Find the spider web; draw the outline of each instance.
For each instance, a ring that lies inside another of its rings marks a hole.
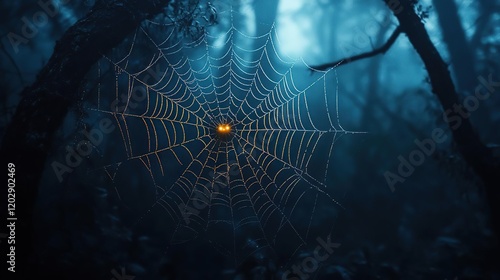
[[[102,168],[119,196],[130,201],[144,196],[149,203],[144,207],[144,200],[136,199],[140,222],[159,211],[163,224],[169,227],[168,244],[177,244],[198,238],[206,239],[218,251],[234,258],[234,264],[239,265],[249,256],[264,252],[292,256],[311,238],[317,237],[315,228],[331,216],[332,210],[342,206],[332,194],[332,185],[327,181],[334,145],[342,135],[353,133],[342,128],[339,118],[337,79],[335,69],[313,74],[303,60],[285,57],[278,52],[279,42],[275,24],[271,25],[267,34],[249,35],[237,28],[232,8],[218,14],[228,18],[228,23],[209,28],[202,36],[191,42],[178,38],[176,26],[160,21],[147,21],[129,38],[99,61],[88,79],[97,81],[95,87],[87,90],[91,101],[88,113],[111,118],[116,127],[117,141],[110,150],[116,152],[118,159],[106,164]],[[140,181],[141,189],[133,189],[128,199],[123,197],[127,184],[131,185],[141,170],[148,175],[150,182]],[[232,133],[227,140],[217,136],[216,129],[218,124],[230,124]],[[102,160],[115,158],[102,153]],[[130,166],[138,173],[130,174]]]

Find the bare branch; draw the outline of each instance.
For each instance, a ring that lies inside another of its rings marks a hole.
[[[348,64],[355,61],[375,56],[387,52],[394,43],[403,30],[398,26],[391,35],[385,44],[380,47],[369,52],[364,53],[345,58],[333,62],[311,67],[313,71],[323,71],[331,68]]]

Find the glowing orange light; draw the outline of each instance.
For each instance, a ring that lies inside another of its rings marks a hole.
[[[230,128],[229,124],[219,124],[217,127],[217,129],[218,133],[223,134],[227,134],[231,132],[231,126]]]

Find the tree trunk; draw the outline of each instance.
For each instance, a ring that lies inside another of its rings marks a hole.
[[[433,5],[437,13],[439,22],[442,32],[442,37],[447,47],[448,52],[449,52],[451,65],[457,86],[459,91],[466,91],[470,94],[473,93],[476,83],[476,73],[474,69],[474,57],[472,49],[469,47],[469,43],[467,39],[458,13],[458,9],[455,0],[433,0]]]
[[[491,19],[495,13],[497,13],[499,9],[499,5],[495,1],[487,0],[479,0],[479,15],[476,21],[476,26],[475,31],[470,40],[469,44],[469,48],[474,49],[478,48],[480,45],[485,32],[488,28],[490,24]]]
[[[9,162],[15,164],[16,184],[16,209],[15,216],[19,218],[16,224],[16,256],[17,262],[16,271],[27,272],[36,270],[36,258],[34,254],[33,231],[33,213],[38,191],[38,187],[56,130],[60,127],[69,109],[77,99],[78,91],[81,81],[94,63],[105,53],[122,41],[129,34],[145,19],[157,14],[167,5],[169,1],[113,0],[109,1],[98,1],[89,13],[67,30],[60,40],[56,44],[53,54],[38,76],[34,84],[24,89],[21,94],[22,98],[6,131],[0,150],[3,172],[7,174],[7,166]],[[2,217],[5,222],[6,208],[2,208]],[[2,202],[7,201],[5,188]]]
[[[256,28],[256,36],[260,36],[269,32],[270,28],[277,18],[279,0],[255,0],[253,4],[255,14]]]
[[[428,72],[433,92],[437,97],[444,111],[453,110],[454,105],[462,105],[456,91],[446,64],[431,41],[429,36],[419,16],[416,14],[412,0],[401,0],[401,2],[393,0],[384,0],[387,5],[392,9],[399,22],[403,32],[407,34],[409,40],[421,58]],[[462,123],[457,127],[452,127],[451,122],[449,124],[455,142],[464,159],[482,180],[489,205],[491,214],[490,218],[492,227],[498,239],[500,232],[500,196],[499,192],[500,184],[500,167],[498,159],[493,157],[492,151],[484,145],[470,123],[468,118],[461,118],[458,113],[454,115],[462,119]]]
[[[381,56],[376,56],[369,62],[367,67],[368,79],[367,94],[361,117],[361,127],[371,130],[375,128],[371,125],[377,123],[372,121],[375,117],[374,104],[379,102],[379,96],[378,89],[380,84],[379,75],[382,58]],[[389,26],[381,26],[377,34],[375,41],[375,47],[383,44],[385,34],[386,34]]]
[[[475,68],[475,54],[470,42],[468,41],[460,19],[457,6],[454,0],[433,0],[433,4],[438,16],[439,23],[442,33],[442,37],[447,47],[448,52],[450,56],[449,61],[454,79],[458,91],[461,92],[463,97],[473,95],[478,82],[477,79],[477,72]],[[480,123],[482,128],[488,128],[495,125],[492,121],[488,106],[483,106],[480,110],[476,111],[471,117],[471,122],[476,125]],[[480,9],[484,11],[486,3],[480,3]],[[485,28],[479,24],[477,28]],[[478,129],[478,133],[481,135],[481,130]],[[486,12],[485,16],[490,17]],[[490,10],[494,10],[491,6]],[[493,6],[491,3],[488,5]]]

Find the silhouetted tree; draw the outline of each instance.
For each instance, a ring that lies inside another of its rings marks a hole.
[[[257,36],[265,34],[269,32],[269,28],[275,20],[277,16],[278,11],[278,7],[279,1],[277,0],[255,0],[253,4],[255,13],[256,31]]]
[[[474,60],[474,53],[470,47],[458,13],[458,8],[454,0],[433,0],[433,6],[437,13],[440,26],[441,27],[443,40],[446,45],[450,56],[450,60],[458,90],[472,93],[477,82]]]
[[[452,81],[448,67],[432,42],[423,24],[421,19],[415,10],[415,1],[411,0],[403,0],[399,3],[394,0],[384,0],[387,5],[392,9],[400,24],[402,31],[407,35],[409,40],[421,58],[428,72],[433,92],[437,97],[444,111],[454,110],[455,106],[462,104],[458,94]],[[492,226],[496,233],[497,237],[500,235],[500,193],[499,189],[500,183],[500,170],[499,159],[494,157],[492,151],[484,145],[468,119],[461,116],[458,112],[454,111],[453,116],[457,117],[461,119],[461,124],[455,127],[453,122],[448,123],[452,132],[453,138],[458,148],[464,159],[482,180],[485,190],[490,209]]]
[[[485,34],[485,32],[490,24],[492,18],[494,14],[500,12],[500,3],[495,0],[494,1],[490,0],[478,0],[479,8],[479,15],[475,23],[475,31],[470,40],[469,44],[471,49],[476,49],[481,44],[481,40]]]
[[[460,106],[463,102],[460,98],[454,85],[447,65],[432,42],[420,16],[416,11],[417,0],[383,0],[399,21],[399,25],[384,45],[374,50],[313,67],[314,69],[323,70],[336,66],[341,66],[359,60],[372,57],[376,55],[385,53],[393,44],[401,33],[406,34],[410,42],[422,60],[428,73],[433,92],[438,99],[444,112],[451,112],[448,116],[449,120],[453,117],[460,120],[459,126],[456,122],[448,121],[455,143],[463,158],[467,163],[482,180],[490,210],[490,220],[497,237],[500,236],[500,160],[494,156],[493,151],[482,142],[468,118],[463,116],[465,110],[456,110],[456,106]]]
[[[91,67],[101,56],[119,43],[137,27],[143,20],[151,17],[161,12],[170,1],[109,0],[111,1],[98,1],[89,13],[67,30],[55,46],[53,54],[48,62],[39,73],[35,82],[21,93],[22,99],[19,104],[6,131],[0,150],[0,157],[2,161],[2,166],[6,167],[8,162],[16,164],[16,187],[17,215],[19,219],[16,232],[18,236],[17,255],[18,260],[33,260],[31,254],[33,250],[32,236],[33,232],[33,212],[38,190],[38,186],[53,139],[55,133],[62,123],[70,108],[78,98],[79,87],[82,80]],[[32,267],[18,267],[18,271],[33,272],[37,268]],[[1,203],[7,201],[5,193]],[[2,211],[2,216],[6,215],[6,211]]]

